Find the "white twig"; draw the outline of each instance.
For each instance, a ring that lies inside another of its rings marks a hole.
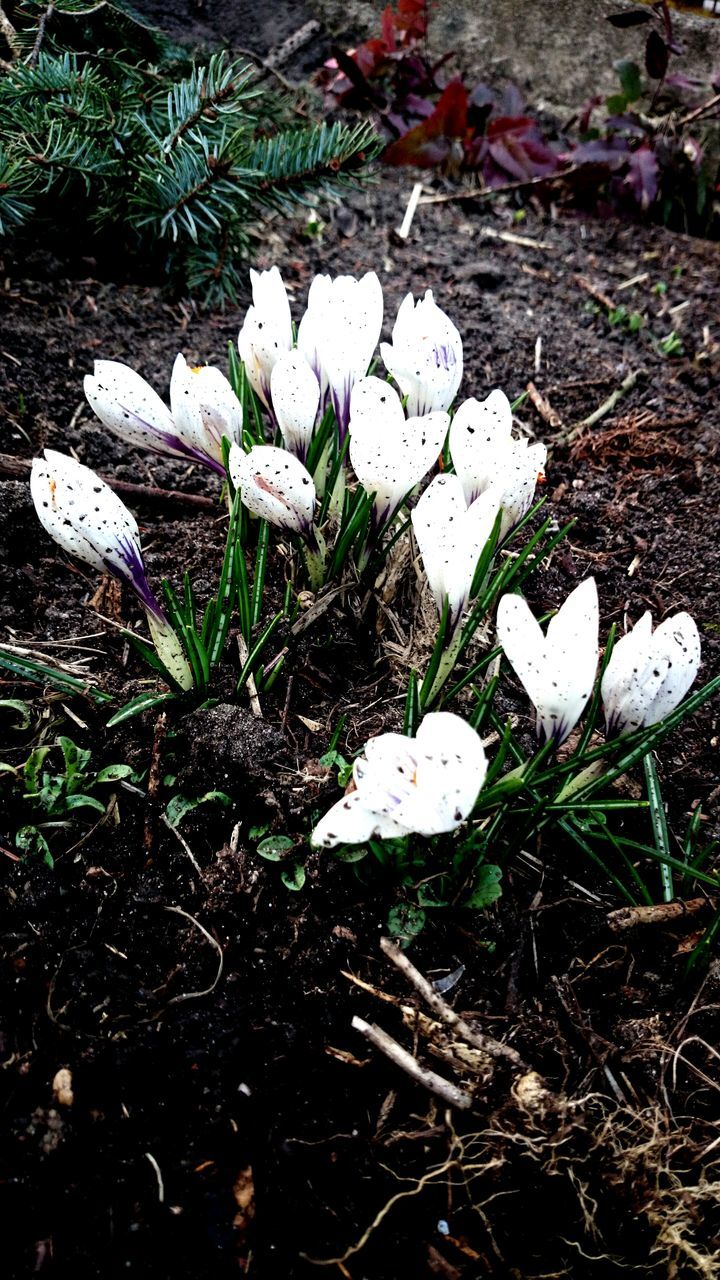
[[[256,718],[263,718],[262,708],[259,699],[256,683],[252,674],[247,677],[246,685],[249,695],[251,711]],[[249,652],[247,644],[242,634],[238,634],[237,641],[241,667],[244,667],[249,657]]]
[[[422,183],[419,182],[414,184],[401,226],[397,230],[398,237],[404,240],[408,238],[422,190]]]
[[[158,1199],[160,1203],[164,1203],[164,1184],[161,1171],[157,1161],[151,1152],[144,1152],[145,1156],[153,1167],[156,1175],[158,1186]]]
[[[164,812],[161,816],[161,820],[168,830],[169,830],[175,835],[200,878],[203,879],[203,873],[189,845],[179,831],[168,819]]]
[[[361,1033],[368,1041],[415,1081],[450,1105],[460,1109],[468,1109],[472,1103],[471,1096],[435,1072],[421,1066],[413,1056],[381,1028],[374,1024],[369,1024],[355,1015],[352,1020],[352,1027]]]
[[[448,1026],[452,1027],[469,1044],[496,1060],[500,1059],[510,1063],[517,1069],[528,1070],[527,1065],[516,1051],[510,1046],[475,1030],[449,1005],[399,948],[388,938],[381,938],[380,945],[384,953],[409,980],[437,1016]]]

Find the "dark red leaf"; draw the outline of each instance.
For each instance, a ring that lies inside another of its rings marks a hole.
[[[383,160],[390,165],[412,164],[421,167],[431,167],[442,162],[450,153],[452,140],[464,138],[467,126],[467,92],[462,82],[455,80],[446,87],[432,115],[388,146],[383,154]]]
[[[389,3],[381,15],[381,35],[384,43],[389,51],[395,51],[397,46],[396,42],[395,25],[395,16],[392,7]]]
[[[650,21],[652,17],[652,13],[648,11],[636,10],[627,12],[623,12],[607,15],[607,20],[614,26],[621,29],[633,27]]]
[[[656,30],[652,29],[648,35],[645,50],[645,65],[648,75],[654,80],[663,80],[667,71],[669,59],[669,50],[665,41]]]

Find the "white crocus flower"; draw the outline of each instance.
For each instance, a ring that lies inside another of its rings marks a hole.
[[[286,447],[302,462],[306,461],[316,422],[320,399],[320,387],[315,374],[299,350],[294,350],[285,354],[276,362],[271,375],[271,391],[274,413]]]
[[[451,406],[460,384],[463,370],[462,340],[456,326],[436,304],[431,290],[427,290],[424,297],[415,303],[412,294],[408,294],[399,308],[392,333],[392,344],[382,343],[380,349],[383,360],[407,401],[407,415],[423,415],[436,410],[446,411]]]
[[[158,653],[170,673],[184,690],[192,687],[192,675],[178,639],[148,583],[142,556],[138,526],[133,516],[114,491],[91,470],[71,457],[46,449],[44,459],[33,459],[30,483],[31,494],[39,520],[48,534],[68,553],[79,558],[96,570],[109,573],[133,589],[145,610],[152,637]]]
[[[316,373],[320,386],[324,405],[329,395],[337,419],[340,443],[344,441],[348,428],[352,390],[355,383],[366,374],[380,337],[383,315],[383,296],[380,282],[375,272],[368,272],[359,280],[351,276],[340,276],[333,279],[328,275],[318,275],[312,281],[308,296],[308,306],[298,329],[298,347]]]
[[[272,371],[277,360],[294,346],[290,305],[278,266],[274,266],[269,270],[260,272],[250,269],[253,302],[246,314],[238,339],[238,347],[250,384],[265,406],[272,411],[271,384]]]
[[[466,722],[452,713],[439,712],[426,715],[414,739],[394,732],[380,735],[366,742],[363,756],[355,761],[353,769],[354,790],[338,802],[320,821],[311,836],[311,844],[327,848],[346,843],[362,843],[374,837],[395,838],[413,833],[429,836],[454,830],[470,815],[485,777],[488,763],[479,736]]]
[[[237,445],[232,445],[229,456],[229,471],[234,485],[240,491],[242,502],[251,513],[286,531],[297,533],[312,542],[314,538],[313,524],[316,492],[312,478],[303,464],[285,449],[269,445],[254,445],[247,454]]]
[[[632,629],[615,644],[601,684],[608,734],[624,734],[658,723],[678,706],[696,678],[700,663],[700,638],[696,624],[688,613],[682,612],[668,618],[653,631],[651,611],[646,611]]]
[[[122,440],[155,453],[167,453],[171,457],[188,458],[224,475],[224,468],[213,434],[204,426],[205,414],[210,413],[208,421],[228,416],[228,392],[223,392],[222,402],[215,404],[218,396],[218,379],[225,380],[218,369],[206,371],[201,401],[207,408],[198,415],[184,410],[176,418],[155,391],[135,370],[117,360],[95,360],[95,374],[88,374],[83,384],[88,403],[105,426]],[[178,393],[178,369],[183,357],[178,355],[173,371],[174,395],[173,410],[177,410],[182,398]],[[236,398],[236,411],[242,412]],[[233,394],[228,382],[227,391]]]
[[[594,578],[588,578],[572,591],[549,624],[545,636],[522,596],[507,594],[500,599],[497,617],[497,634],[506,656],[536,708],[538,736],[541,742],[552,740],[558,745],[566,739],[577,723],[591,695],[598,661],[598,641],[599,619],[597,590]]]
[[[449,417],[445,412],[435,412],[406,420],[398,394],[389,384],[376,377],[367,377],[357,382],[351,395],[350,434],[349,454],[354,471],[367,493],[375,493],[373,525],[379,529],[394,516],[405,497],[426,475],[441,452],[448,429]]]
[[[412,513],[412,521],[429,586],[440,614],[447,598],[449,606],[449,635],[454,632],[467,606],[478,560],[492,532],[498,509],[498,496],[495,490],[489,489],[468,506],[460,479],[454,473],[435,477],[420,498]]]
[[[177,355],[173,368],[170,386],[171,410],[178,436],[189,444],[194,443],[199,450],[212,459],[223,469],[222,440],[225,436],[231,442],[241,442],[243,420],[242,407],[227,378],[219,369],[211,366],[189,366],[181,353]]]
[[[543,477],[547,456],[546,446],[540,443],[529,445],[526,438],[512,439],[512,413],[509,400],[501,390],[494,390],[483,402],[471,397],[462,404],[453,418],[449,435],[450,452],[455,470],[461,480],[468,504],[492,485],[499,490],[503,517],[500,537],[505,536],[522,518],[531,506],[538,480]]]

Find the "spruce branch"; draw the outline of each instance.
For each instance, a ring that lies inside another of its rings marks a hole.
[[[79,214],[98,237],[111,237],[157,259],[157,242],[164,241],[165,275],[177,289],[201,292],[213,306],[237,295],[238,265],[248,253],[250,231],[269,211],[286,213],[320,191],[332,194],[359,177],[380,146],[369,125],[291,125],[293,105],[262,85],[255,68],[219,52],[203,66],[188,66],[163,38],[105,0],[88,8],[81,0],[26,0],[16,11],[18,56],[0,81],[0,235],[20,235],[32,218],[43,220],[51,233],[72,236]],[[86,24],[98,23],[97,55],[71,48],[74,17],[82,18],[82,49],[89,43]],[[155,51],[154,62],[143,59],[142,49]]]

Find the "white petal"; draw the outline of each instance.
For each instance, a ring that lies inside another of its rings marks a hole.
[[[553,738],[559,743],[565,740],[577,723],[592,693],[598,661],[599,606],[595,581],[591,576],[572,591],[548,626],[545,644],[544,686],[540,700],[536,703],[545,738]]]
[[[240,489],[243,503],[254,514],[284,529],[306,535],[312,526],[315,506],[315,487],[311,477],[304,466],[294,455],[283,449],[268,445],[255,446],[246,455],[238,445],[232,445],[229,457],[230,474],[236,488]]]
[[[30,485],[32,498],[41,524],[54,540],[68,553],[81,559],[99,571],[112,573],[128,582],[148,608],[158,607],[147,584],[141,553],[138,528],[135,519],[115,492],[91,470],[70,457],[46,449],[44,459],[33,459]]]
[[[460,523],[446,578],[449,599],[451,604],[450,622],[452,630],[459,624],[469,600],[478,562],[492,532],[498,510],[498,495],[494,489],[489,489],[473,502]]]
[[[241,443],[243,422],[242,407],[229,381],[219,368],[212,366],[190,367],[189,374],[203,422],[206,448],[221,462],[222,458],[222,438]]]
[[[467,514],[467,506],[459,477],[451,473],[437,476],[432,480],[414,508],[411,517],[428,583],[439,612],[442,613],[445,597],[450,595],[450,584],[459,526]],[[451,609],[458,609],[459,601],[450,598]]]
[[[407,411],[409,415],[421,415],[436,410],[448,410],[455,396],[462,376],[462,342],[456,327],[434,301],[432,293],[429,289],[424,298],[414,305],[411,294],[406,297],[400,307],[393,330],[393,342],[381,344],[382,358],[407,399]]]
[[[130,444],[172,455],[181,455],[185,452],[178,438],[171,413],[149,383],[127,365],[117,361],[99,360],[94,363],[94,374],[84,377],[84,388],[89,404],[105,426]]]
[[[502,492],[500,503],[504,512],[501,534],[502,539],[519,522],[529,509],[534,499],[538,479],[544,472],[547,456],[547,450],[544,444],[538,443],[528,447],[527,440],[511,441],[508,451],[499,463],[498,485]]]
[[[462,481],[466,498],[469,504],[492,483],[497,479],[498,460],[507,448],[510,441],[512,428],[512,413],[510,403],[506,395],[499,389],[491,392],[483,402],[473,398],[464,401],[455,414],[450,428],[449,443],[453,464]]]
[[[282,356],[275,365],[271,375],[271,391],[274,413],[287,448],[304,462],[313,435],[320,399],[320,387],[316,377],[303,355],[296,349]]]
[[[366,807],[373,812],[397,820],[398,806],[414,791],[417,761],[414,751],[414,740],[398,733],[386,733],[369,740],[366,745],[364,755],[356,759],[353,769],[354,781]]]
[[[630,631],[614,643],[611,656],[602,678],[601,695],[605,711],[606,725],[609,732],[613,732],[620,722],[621,707],[632,690],[639,691],[641,682],[640,677],[647,665],[652,633],[652,617],[650,611],[646,611]],[[628,706],[629,717],[638,721],[632,726],[637,729],[642,720],[644,700],[641,696],[638,710],[632,712]]]
[[[545,638],[526,601],[518,595],[506,594],[500,600],[497,613],[497,636],[508,660],[531,700],[537,706],[543,695],[545,682]]]
[[[468,817],[473,808],[487,772],[487,761],[482,743],[476,731],[457,715],[445,712],[436,712],[424,717],[417,734],[418,764],[416,778],[416,792],[424,802],[428,824],[434,820],[433,831],[417,826],[413,828],[423,834],[453,830]],[[400,823],[405,820],[405,812],[402,807],[395,816]]]
[[[369,376],[358,380],[353,387],[351,399],[350,431],[375,428],[391,435],[399,431],[405,423],[405,416],[400,399],[395,389],[386,381],[374,376]]]
[[[292,346],[292,321],[290,305],[286,289],[279,268],[275,265],[269,270],[258,272],[251,268],[250,274],[253,302],[258,311],[275,332],[282,347],[286,350]]]
[[[311,844],[317,847],[331,848],[340,844],[352,844],[363,843],[374,837],[385,838],[393,838],[406,834],[404,829],[400,827],[391,819],[373,812],[366,808],[360,792],[355,791],[336,803],[315,827],[310,839]]]
[[[666,676],[658,692],[650,705],[644,720],[645,725],[658,723],[677,707],[688,692],[698,673],[701,655],[700,638],[696,624],[689,614],[683,612],[667,619],[657,628],[653,636],[652,653],[668,663]]]
[[[448,416],[444,413],[433,413],[420,418],[403,419],[396,427],[390,427],[380,418],[374,424],[369,415],[357,420],[351,415],[350,459],[356,474],[367,493],[376,493],[375,507],[376,519],[380,524],[390,518],[404,498],[425,476],[441,453],[448,426]]]
[[[323,396],[329,390],[342,438],[347,430],[350,413],[350,399],[354,383],[365,374],[377,344],[382,326],[383,300],[381,285],[376,274],[371,271],[359,280],[350,276],[342,276],[332,279],[328,276],[315,277],[309,290],[308,307],[299,327],[298,345],[318,377]]]

